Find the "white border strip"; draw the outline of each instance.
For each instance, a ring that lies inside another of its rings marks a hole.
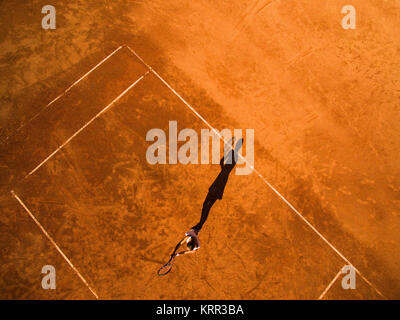
[[[243,159],[274,193],[290,207],[311,229],[340,257],[348,264],[352,266],[364,281],[365,281],[380,295],[385,298],[385,296],[376,288],[362,275],[358,269],[353,266],[347,258],[326,239],[305,217],[283,196],[277,189],[273,187],[259,171],[255,169],[253,165],[246,160],[240,153],[239,156]],[[227,142],[220,134],[220,133],[213,128],[192,106],[171,87],[160,75],[139,56],[135,51],[128,46],[126,46],[131,53],[136,57],[157,77],[161,80],[164,85],[170,89],[185,105],[215,133],[223,140],[226,145]]]
[[[56,249],[66,261],[69,265],[75,272],[82,281],[95,297],[96,299],[100,299],[96,293],[90,286],[86,280],[77,269],[63,252],[57,244],[44,228],[36,218],[26,206],[23,202],[13,190],[11,192],[12,196],[16,199],[29,215],[44,234],[53,245]]]
[[[106,111],[123,96],[139,82],[150,72],[148,71],[138,79],[126,89],[109,104],[98,113],[82,127],[77,131],[69,138],[54,151],[38,165],[28,174],[24,177],[26,178],[33,174],[35,172],[44,164],[50,159],[67,144],[91,123],[102,114]]]
[[[322,293],[319,297],[318,300],[322,300],[325,295],[336,281],[342,272],[343,267],[342,267],[333,279]]]
[[[124,47],[120,46],[116,49],[105,58],[96,65],[85,74],[76,81],[54,99],[41,109],[40,111],[27,121],[18,128],[16,130],[14,134],[19,131],[28,124],[36,118],[46,109],[63,96],[68,92],[75,86],[85,78],[88,76],[96,69],[121,49]],[[5,141],[9,139],[13,134],[11,134],[5,138]]]

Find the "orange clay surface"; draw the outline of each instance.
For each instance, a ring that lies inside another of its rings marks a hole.
[[[149,64],[215,128],[250,128],[255,130],[255,168],[388,299],[400,299],[400,144],[399,140],[400,62],[400,1],[353,0],[351,4],[357,8],[357,30],[345,30],[340,26],[342,1],[251,1],[56,1],[57,29],[45,31],[41,27],[43,1],[6,0],[0,3],[0,299],[95,299],[93,295],[9,191],[14,191],[74,265],[101,299],[318,299],[346,263],[254,173],[246,176],[231,175],[222,200],[215,204],[200,234],[201,249],[194,254],[177,258],[170,275],[160,278],[156,273],[186,230],[198,221],[207,189],[219,172],[219,165],[149,165],[146,160],[146,133],[152,128],[161,128],[168,132],[168,120],[178,120],[178,129],[192,128],[199,132],[207,126],[125,47],[119,51],[49,107],[45,106],[120,45],[128,45]],[[355,290],[343,290],[341,274],[324,295],[323,299],[383,299],[373,287],[358,276]],[[142,75],[143,79],[105,112],[94,120],[30,176],[31,171]],[[48,263],[56,268],[57,290],[43,290],[41,268]]]

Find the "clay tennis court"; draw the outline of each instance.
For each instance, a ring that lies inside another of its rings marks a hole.
[[[9,1],[1,5],[2,17],[14,4],[20,8],[10,21],[25,27],[20,29],[15,26],[15,42],[9,41],[11,31],[3,36],[4,83],[1,140],[1,274],[0,297],[6,299],[394,299],[399,297],[399,195],[398,90],[400,65],[396,56],[400,42],[398,36],[400,3],[353,2],[359,13],[358,30],[344,31],[340,25],[342,4],[335,0],[323,5],[308,1],[274,1],[222,2],[217,5],[204,1],[193,3],[89,2],[61,2],[57,6],[58,27],[49,34],[40,27],[42,2],[23,5]],[[146,160],[146,133],[155,127],[168,132],[169,120],[177,120],[178,129],[191,128],[198,132],[210,125],[215,128],[253,128],[255,132],[255,172],[247,176],[231,175],[222,200],[216,203],[200,235],[202,246],[195,254],[177,258],[173,270],[165,277],[158,277],[156,273],[184,232],[198,220],[208,187],[218,173],[218,165],[150,165]],[[350,263],[358,270],[356,290],[343,290],[341,268]],[[49,263],[57,269],[57,290],[43,290],[41,268]]]

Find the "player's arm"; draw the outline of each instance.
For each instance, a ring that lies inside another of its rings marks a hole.
[[[195,249],[193,250],[186,250],[178,253],[177,255],[182,255],[186,254],[193,253],[197,250]]]

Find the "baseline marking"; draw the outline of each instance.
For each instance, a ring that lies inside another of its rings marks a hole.
[[[6,141],[12,136],[19,131],[28,124],[35,119],[46,109],[72,89],[75,86],[85,78],[88,76],[96,69],[102,64],[110,58],[121,49],[124,47],[120,46],[111,53],[91,69],[86,73],[82,76],[54,99],[41,109],[40,111],[27,121],[18,127],[14,133],[6,137],[4,141]]]
[[[26,178],[33,174],[36,171],[59,151],[84,129],[97,118],[106,111],[121,98],[139,82],[151,71],[148,71],[138,79],[126,89],[109,104],[98,113],[82,127],[77,131],[69,138],[54,151],[38,165],[28,174],[24,177]]]
[[[337,249],[295,208],[277,189],[273,187],[259,171],[255,169],[253,165],[249,163],[247,159],[240,154],[239,153],[239,157],[243,159],[250,167],[279,198],[283,201],[314,231],[332,250],[348,264],[352,266],[364,281],[368,283],[378,294],[384,298],[386,298],[371,282],[366,279],[356,267]],[[210,125],[192,106],[170,86],[159,74],[138,55],[135,51],[128,46],[126,46],[130,52],[142,62],[154,75],[160,79],[162,83],[174,93],[194,114],[206,124],[209,128],[223,140],[226,145],[227,142],[222,135]]]
[[[57,244],[44,228],[36,218],[14,191],[12,189],[11,193],[12,195],[20,204],[29,215],[32,219],[53,245],[56,249],[66,261],[69,265],[75,272],[82,281],[95,297],[96,299],[100,299],[96,293],[90,286],[86,280],[77,269],[63,252]]]

